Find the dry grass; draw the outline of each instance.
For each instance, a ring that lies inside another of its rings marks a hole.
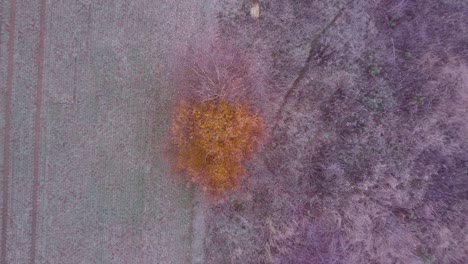
[[[222,34],[230,36],[231,40],[261,61],[263,68],[258,72],[271,114],[265,114],[270,125],[270,143],[249,166],[249,174],[254,175],[241,184],[239,192],[227,198],[225,203],[212,205],[208,221],[206,245],[207,263],[467,263],[468,167],[468,52],[466,48],[468,31],[468,4],[462,1],[277,1],[260,1],[261,17],[255,21],[248,14],[251,1],[225,2],[220,21]],[[310,42],[343,6],[343,14],[318,41],[319,45],[309,61]],[[308,68],[292,93],[287,92],[304,67]],[[275,112],[281,108],[285,109],[279,120],[275,120]],[[290,97],[282,107],[286,94]]]

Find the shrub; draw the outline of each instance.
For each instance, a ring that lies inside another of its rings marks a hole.
[[[239,181],[245,174],[244,162],[250,158],[258,146],[264,130],[264,123],[259,116],[250,112],[246,104],[238,102],[231,102],[222,98],[198,102],[189,102],[183,99],[175,108],[171,132],[175,150],[175,163],[176,169],[185,171],[193,182],[199,185],[206,191],[216,196],[221,195],[227,191],[235,189],[239,186]]]

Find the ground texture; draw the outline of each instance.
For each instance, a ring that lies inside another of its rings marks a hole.
[[[468,243],[466,219],[468,209],[468,2],[451,0],[437,1],[360,1],[259,1],[259,19],[253,18],[249,11],[256,1],[223,1],[218,29],[259,60],[258,78],[268,103],[263,112],[270,125],[270,141],[259,156],[251,164],[250,175],[239,191],[226,199],[223,203],[211,205],[207,216],[206,259],[210,263],[468,263]]]
[[[52,1],[0,0],[0,126],[1,212],[0,263],[315,263],[438,263],[457,264],[468,263],[468,229],[466,222],[468,205],[468,2],[463,0],[302,0],[174,1],[74,0]],[[169,162],[163,154],[167,142],[171,109],[179,94],[174,85],[184,72],[185,59],[221,40],[240,51],[252,65],[248,73],[256,90],[255,96],[250,97],[267,124],[267,141],[248,166],[248,174],[238,190],[217,201],[210,201],[193,186],[168,173]]]
[[[193,188],[169,177],[161,155],[166,138],[173,92],[170,86],[171,73],[176,65],[176,54],[185,52],[190,43],[197,42],[197,38],[208,34],[216,17],[212,12],[212,5],[206,1],[41,1],[1,0],[0,5],[0,152],[2,214],[0,263],[189,263],[192,258],[192,226]]]

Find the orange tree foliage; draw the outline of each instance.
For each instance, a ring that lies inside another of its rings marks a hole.
[[[241,103],[234,103],[219,99],[197,103],[190,103],[183,101],[176,106],[171,129],[172,137],[175,145],[176,163],[176,168],[187,172],[192,181],[202,186],[204,190],[215,195],[221,195],[226,191],[234,189],[238,186],[240,178],[245,174],[244,163],[255,151],[262,136],[264,125],[262,119],[257,115],[249,112],[247,106]]]

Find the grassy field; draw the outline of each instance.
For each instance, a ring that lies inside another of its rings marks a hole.
[[[464,0],[298,0],[290,1],[270,0],[172,1],[78,0],[50,1],[0,0],[0,196],[1,210],[0,263],[185,263],[216,264],[233,263],[356,264],[369,263],[468,264],[468,89],[468,2]],[[168,150],[172,108],[192,87],[180,85],[191,63],[208,62],[207,58],[223,62],[233,59],[242,89],[232,97],[241,98],[264,119],[266,138],[260,149],[246,166],[247,172],[238,189],[215,201],[171,171]]]
[[[144,1],[13,1],[0,1],[0,126],[2,214],[0,263],[188,263],[197,252],[192,250],[193,188],[171,177],[163,156],[174,93],[171,81],[178,54],[186,51],[189,43],[197,42],[198,36],[209,33],[214,17],[211,13],[211,3],[204,1],[190,2]]]
[[[254,75],[264,100],[258,104],[269,125],[270,139],[261,152],[250,164],[249,176],[243,183],[239,191],[227,197],[223,203],[212,204],[207,216],[206,263],[467,263],[468,161],[468,2],[464,1],[260,1],[259,19],[252,17],[249,12],[255,1],[225,1],[220,6],[219,24],[220,34],[242,49],[257,62]]]

